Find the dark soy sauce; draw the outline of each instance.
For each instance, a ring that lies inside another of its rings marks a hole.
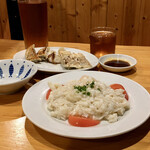
[[[127,67],[131,65],[126,61],[122,60],[109,60],[110,61],[106,61],[104,64],[111,67]]]

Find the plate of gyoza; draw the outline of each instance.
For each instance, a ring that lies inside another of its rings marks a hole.
[[[90,53],[85,51],[73,48],[61,47],[45,47],[35,48],[35,46],[34,44],[25,50],[22,50],[16,53],[13,58],[16,59],[24,59],[29,60],[35,63],[36,63],[37,66],[39,71],[48,72],[55,72],[57,73],[73,71],[78,70],[88,70],[93,68],[97,66],[99,62],[97,57]]]

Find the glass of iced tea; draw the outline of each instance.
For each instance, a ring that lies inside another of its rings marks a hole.
[[[29,47],[30,45],[35,44],[36,47],[46,47],[48,44],[48,25],[47,8],[47,0],[18,0],[19,11],[20,13],[21,22],[23,33],[25,45],[25,48]]]
[[[116,37],[116,33],[114,28],[108,27],[97,27],[93,29],[92,30],[90,36],[90,49],[91,53],[95,55],[95,56],[99,58],[100,57],[106,54],[108,54],[115,53]]]

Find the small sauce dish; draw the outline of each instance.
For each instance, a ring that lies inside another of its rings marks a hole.
[[[114,72],[123,72],[131,70],[137,63],[137,60],[134,58],[130,56],[122,54],[107,54],[109,55],[105,55],[99,58],[99,62],[103,68],[109,71]]]

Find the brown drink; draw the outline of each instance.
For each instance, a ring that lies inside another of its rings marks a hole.
[[[25,48],[29,47],[30,45],[35,44],[36,47],[44,47],[48,45],[48,26],[47,9],[47,1],[45,0],[18,0],[19,9],[20,13],[21,21],[23,32],[25,44]]]
[[[91,32],[90,39],[90,47],[91,53],[95,55],[95,56],[99,58],[100,57],[106,54],[116,53],[115,52],[116,37],[115,30],[113,28],[105,27],[100,27],[93,29],[93,31]]]

